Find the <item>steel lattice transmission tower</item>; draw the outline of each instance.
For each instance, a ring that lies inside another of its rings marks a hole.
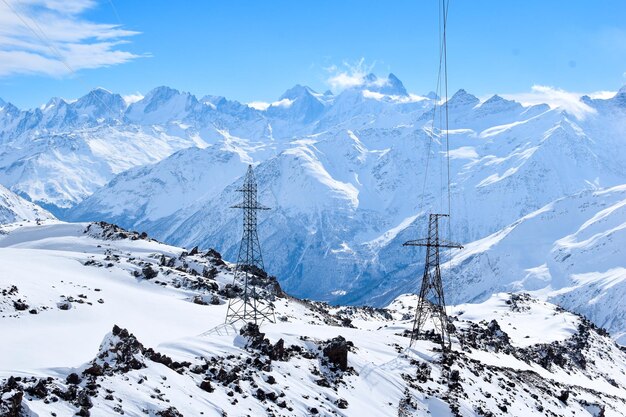
[[[242,188],[236,190],[243,193],[243,201],[231,208],[243,209],[243,234],[236,266],[234,282],[243,282],[243,292],[238,297],[230,299],[225,322],[229,324],[234,324],[239,321],[252,322],[259,325],[266,320],[275,322],[274,308],[272,302],[260,300],[253,280],[261,273],[264,273],[264,266],[257,231],[257,210],[268,210],[270,208],[260,205],[257,199],[257,186],[252,167],[250,164],[245,177]]]
[[[413,327],[410,345],[423,334],[426,320],[431,317],[435,326],[435,330],[440,336],[443,350],[450,349],[451,344],[445,300],[440,267],[440,248],[464,248],[459,244],[447,241],[439,238],[439,218],[450,216],[447,214],[429,214],[428,238],[408,241],[402,246],[419,246],[426,247],[426,255],[423,275]]]

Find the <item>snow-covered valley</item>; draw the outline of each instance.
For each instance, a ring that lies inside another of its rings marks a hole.
[[[3,226],[0,237],[0,329],[4,340],[0,347],[0,415],[24,415],[159,416],[199,415],[216,416],[264,415],[417,416],[542,415],[561,416],[621,416],[626,402],[626,354],[606,333],[583,318],[524,294],[495,294],[482,303],[457,305],[449,309],[455,328],[452,353],[442,355],[438,344],[426,339],[408,347],[416,296],[403,294],[385,308],[338,307],[289,297],[276,290],[265,295],[275,304],[277,321],[243,333],[219,325],[223,322],[233,277],[230,263],[225,263],[217,252],[173,247],[105,223],[66,223],[46,219],[38,225],[25,222]]]

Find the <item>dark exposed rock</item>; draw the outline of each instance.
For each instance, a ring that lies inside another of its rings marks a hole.
[[[183,417],[183,416],[177,409],[173,407],[170,407],[166,409],[156,413],[157,416],[166,417]]]
[[[194,246],[196,247],[193,247],[191,251],[190,250],[189,255],[197,255],[199,253],[198,246]]]
[[[67,376],[66,381],[69,384],[77,384],[81,382],[81,378],[75,373],[71,373]]]
[[[40,398],[45,398],[48,394],[48,390],[45,379],[40,379],[36,384],[26,389],[26,392],[35,397]]]
[[[505,301],[510,307],[511,310],[515,312],[526,311],[530,310],[529,303],[533,302],[532,297],[527,293],[511,293],[509,299]]]
[[[149,280],[154,278],[158,275],[158,271],[154,270],[150,265],[148,265],[142,268],[142,274],[144,278]]]
[[[477,349],[506,353],[513,353],[514,349],[510,342],[508,334],[502,330],[496,320],[493,320],[484,327],[476,323],[470,323],[468,327],[462,332],[458,332],[457,336],[462,345],[471,347]]]
[[[203,305],[208,305],[208,303],[204,301],[203,297],[201,295],[197,295],[193,297],[192,301],[194,304]]]
[[[82,407],[75,415],[83,417],[88,417],[90,416],[90,412],[86,407]]]
[[[270,359],[275,360],[281,361],[285,360],[285,352],[284,341],[281,337],[272,347],[269,353]]]
[[[345,399],[341,398],[334,403],[336,404],[338,408],[343,409],[347,409],[348,407],[348,403]]]
[[[92,236],[106,240],[118,240],[125,239],[136,240],[140,239],[145,240],[150,240],[146,232],[139,233],[134,231],[128,231],[115,224],[108,223],[103,221],[100,221],[89,224],[83,232]]]
[[[339,367],[342,371],[346,371],[348,366],[348,355],[349,347],[348,343],[345,338],[341,336],[338,336],[328,341],[323,349],[323,355],[327,358],[329,362]]]
[[[0,401],[0,415],[4,417],[21,417],[22,415],[21,411],[22,409],[23,392],[20,390],[15,390],[15,389],[2,394]]]
[[[260,401],[264,401],[266,399],[266,395],[264,391],[263,390],[259,388],[256,392],[255,394],[256,398]]]
[[[214,280],[217,276],[219,272],[217,269],[218,268],[213,267],[209,268],[205,267],[202,272],[202,276],[205,278],[212,280]]]
[[[201,389],[205,391],[210,393],[214,391],[214,388],[213,388],[209,379],[204,379],[199,386]]]
[[[90,367],[87,368],[83,371],[83,375],[94,376],[101,376],[105,373],[103,373],[103,369],[99,364],[95,363],[93,363]]]
[[[253,323],[246,323],[240,330],[240,334],[248,339],[246,346],[253,349],[258,348],[263,344],[265,334],[260,332],[259,326]]]
[[[29,305],[24,302],[20,299],[21,300],[13,301],[13,305],[16,311],[23,311],[28,309],[29,307]]]
[[[68,301],[64,301],[57,303],[57,307],[61,310],[67,310],[71,309],[71,303]]]

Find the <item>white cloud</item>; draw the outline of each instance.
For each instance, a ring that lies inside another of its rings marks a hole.
[[[137,92],[133,94],[124,95],[123,97],[122,97],[126,104],[129,105],[133,103],[137,102],[143,99],[144,97],[141,93]]]
[[[386,100],[399,103],[412,103],[427,100],[429,98],[410,93],[407,96],[391,95],[386,95],[381,93],[364,89],[362,92],[363,97],[371,99],[380,100]]]
[[[289,98],[284,98],[284,99],[271,103],[264,102],[258,101],[247,103],[247,106],[253,108],[257,110],[264,111],[271,107],[281,107],[288,108],[293,104],[293,100],[287,99]]]
[[[251,102],[247,103],[247,106],[260,111],[264,111],[268,108],[270,107],[271,103],[258,101],[254,101],[256,102]]]
[[[344,62],[341,69],[334,65],[326,68],[326,71],[330,73],[327,83],[330,85],[333,90],[340,91],[349,88],[364,85],[366,82],[366,76],[371,73],[375,65],[375,63],[369,65],[365,63],[364,57],[355,63]],[[379,80],[376,83],[384,83],[388,81],[385,79]]]
[[[596,113],[593,108],[581,101],[582,95],[587,95],[593,98],[601,98],[605,99],[613,96],[617,93],[608,91],[600,91],[589,93],[582,93],[570,92],[557,88],[549,86],[533,85],[530,92],[507,94],[501,94],[502,97],[520,102],[524,105],[546,104],[553,108],[560,108],[580,119],[584,119],[587,115]]]
[[[0,77],[21,74],[40,74],[58,77],[71,74],[71,70],[75,71],[125,63],[140,56],[120,49],[121,45],[127,43],[127,38],[139,33],[122,29],[119,25],[92,22],[80,15],[97,5],[94,0],[0,0]]]
[[[591,98],[594,99],[602,99],[604,100],[612,98],[616,95],[616,91],[596,91],[598,92],[594,92],[586,94],[587,95]]]

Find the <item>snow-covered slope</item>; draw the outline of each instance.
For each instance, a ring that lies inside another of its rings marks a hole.
[[[423,253],[400,246],[404,241],[424,236],[428,212],[447,211],[443,137],[433,126],[434,95],[420,96],[409,93],[393,74],[381,79],[369,74],[361,85],[336,94],[320,94],[303,85],[290,88],[274,103],[247,105],[211,95],[201,98],[166,87],[158,87],[127,107],[115,94],[99,89],[72,104],[56,98],[40,109],[21,111],[5,102],[0,111],[0,183],[62,214],[60,218],[79,221],[108,220],[136,230],[144,230],[169,244],[218,248],[227,259],[234,260],[240,237],[240,211],[229,209],[239,196],[235,191],[249,163],[256,165],[261,201],[274,209],[261,215],[260,236],[268,270],[280,277],[282,285],[293,294],[338,303],[385,305],[400,294],[417,288]],[[451,239],[467,244],[507,230],[509,226],[558,199],[626,184],[626,90],[622,89],[613,99],[600,100],[583,97],[576,115],[546,105],[524,106],[496,95],[483,102],[465,90],[458,91],[449,99],[452,213]],[[505,284],[524,278],[512,274],[497,281],[455,289],[461,301],[485,299],[494,288],[510,288]],[[528,234],[533,246],[549,250],[558,238],[538,227]],[[554,291],[570,286],[568,279],[521,281],[531,291],[541,282]],[[618,299],[607,298],[608,308],[592,316],[618,333],[625,330],[605,322]],[[584,263],[586,273],[606,273],[612,268],[599,259]],[[526,265],[521,260],[511,270],[523,270],[541,265]],[[608,252],[617,250],[615,240],[606,242]],[[449,276],[450,282],[464,282],[462,276]],[[578,311],[588,311],[582,305],[567,304]],[[571,277],[570,272],[550,276]]]
[[[185,251],[106,224],[74,224],[48,222],[38,226],[9,226],[0,240],[0,328],[4,343],[0,344],[0,412],[4,415],[44,415],[213,416],[234,415],[451,416],[507,415],[522,416],[620,416],[626,404],[626,353],[585,319],[523,294],[497,294],[480,304],[459,305],[450,309],[454,326],[453,353],[442,355],[437,344],[423,339],[409,349],[407,333],[411,326],[416,297],[408,294],[395,299],[386,309],[338,307],[291,298],[275,292],[262,292],[276,305],[277,323],[263,325],[260,333],[250,326],[243,334],[226,327],[216,327],[223,322],[233,274],[216,252]]]
[[[128,227],[149,231],[162,240],[181,245],[216,245],[229,260],[235,256],[239,239],[238,212],[229,208],[238,196],[234,191],[239,178],[226,185],[222,179],[243,175],[250,160],[256,163],[262,202],[275,209],[261,216],[261,238],[268,268],[280,277],[284,286],[294,294],[341,303],[373,303],[382,306],[399,294],[415,287],[420,265],[419,254],[400,247],[404,241],[425,234],[425,219],[429,211],[447,211],[447,203],[442,195],[442,166],[440,155],[445,145],[429,134],[432,127],[431,99],[400,101],[401,95],[372,95],[362,88],[345,91],[330,102],[301,87],[285,95],[297,101],[299,96],[327,106],[315,122],[307,124],[314,132],[306,135],[302,130],[294,139],[256,143],[226,136],[207,150],[184,150],[178,155],[145,169],[120,176],[70,211],[69,218],[76,220],[110,219]],[[605,100],[591,103],[598,109],[583,120],[548,106],[526,106],[494,96],[483,103],[463,90],[450,98],[451,124],[451,149],[453,238],[465,243],[486,237],[555,200],[586,190],[619,185],[625,183],[626,157],[618,146],[622,140],[624,109]],[[169,197],[170,187],[149,193],[137,192],[138,184],[155,184],[176,173],[177,192],[182,196],[158,215],[143,210]],[[191,175],[187,166],[202,154],[207,167]],[[220,153],[231,162],[227,167],[209,161]],[[428,182],[424,182],[425,166],[429,166]],[[240,155],[233,160],[228,158],[234,152]],[[228,176],[213,174],[216,169]]]
[[[45,220],[49,220],[54,219],[54,216],[40,207],[20,197],[0,184],[0,224],[5,224],[25,221],[25,222]]]
[[[492,293],[505,290],[533,290],[567,308],[584,314],[598,324],[614,332],[616,337],[622,344],[626,344],[626,308],[623,302],[626,295],[626,184],[613,188],[584,192],[560,199],[526,216],[494,234],[470,244],[450,260],[456,281],[448,283],[454,300],[482,300],[488,298]]]

